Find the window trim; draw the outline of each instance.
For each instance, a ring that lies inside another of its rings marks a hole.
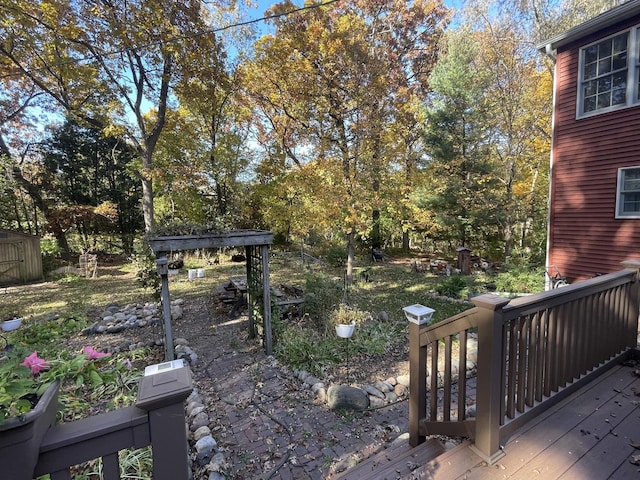
[[[634,212],[629,214],[625,214],[622,210],[622,204],[623,206],[622,198],[623,172],[627,170],[640,170],[640,165],[634,166],[624,167],[618,168],[616,191],[616,202],[615,219],[640,219],[640,212]]]
[[[586,118],[631,107],[640,104],[640,88],[638,87],[640,66],[640,49],[638,45],[640,42],[640,24],[627,29],[624,29],[590,43],[582,46],[579,50],[576,103],[576,119]],[[627,64],[627,76],[626,103],[599,109],[587,112],[583,111],[584,96],[583,83],[585,50],[588,48],[625,33],[628,32]]]

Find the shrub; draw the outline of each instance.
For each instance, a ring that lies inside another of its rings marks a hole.
[[[332,266],[335,267],[340,267],[346,265],[347,255],[346,248],[343,246],[330,246],[323,252],[324,260]]]
[[[520,269],[514,269],[498,274],[495,279],[496,290],[501,292],[534,293],[543,291],[544,287],[544,277],[535,271]]]
[[[455,298],[461,298],[464,290],[467,289],[467,284],[463,276],[455,275],[450,277],[436,285],[435,289],[438,294],[444,296]]]
[[[330,326],[330,318],[332,311],[336,309],[341,302],[343,295],[343,287],[341,282],[335,280],[324,274],[312,272],[306,275],[305,292],[305,302],[304,307],[305,311],[311,319],[312,325],[318,332],[326,332]]]
[[[336,338],[321,335],[320,333],[311,329],[305,329],[295,326],[290,326],[283,330],[276,345],[276,355],[294,368],[304,369],[316,375],[322,374],[326,367],[341,362],[340,354],[338,348],[338,342]]]
[[[61,250],[58,244],[56,239],[51,236],[47,235],[41,239],[40,243],[42,260],[43,273],[46,274],[54,270],[56,266],[56,259],[61,255]]]
[[[151,291],[154,298],[159,301],[161,294],[161,286],[160,277],[157,272],[155,261],[155,256],[149,244],[145,239],[136,243],[134,247],[134,263],[136,271],[136,281],[144,288]]]

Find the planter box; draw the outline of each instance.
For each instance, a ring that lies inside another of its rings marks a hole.
[[[32,479],[35,466],[38,460],[40,446],[47,431],[55,422],[58,406],[58,395],[59,385],[56,381],[43,394],[34,408],[22,416],[8,419],[0,426],[0,462],[2,473],[0,477],[15,480],[27,480]]]

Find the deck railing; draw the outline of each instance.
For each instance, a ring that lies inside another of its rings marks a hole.
[[[502,457],[501,443],[518,428],[636,350],[638,330],[638,262],[626,263],[627,269],[542,293],[510,300],[490,294],[473,298],[474,308],[432,326],[410,324],[410,398],[409,415],[410,443],[414,446],[424,441],[427,435],[467,436],[474,439],[474,449],[490,464]],[[475,380],[475,416],[467,413],[469,379],[466,374],[470,354],[467,350],[467,340],[472,335],[477,337],[477,374]],[[431,372],[429,390],[427,386],[427,366]],[[457,401],[457,409],[452,412],[453,401]]]
[[[184,405],[184,401],[192,391],[191,374],[187,366],[144,377],[139,384],[137,405],[51,427],[43,439],[34,476],[50,474],[51,480],[71,480],[70,467],[98,458],[102,458],[102,479],[107,480],[120,479],[119,450],[130,448],[136,449],[151,445],[153,468],[152,477],[156,480],[185,480],[189,479],[188,449]]]

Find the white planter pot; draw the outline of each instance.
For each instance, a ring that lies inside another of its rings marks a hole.
[[[3,321],[0,325],[1,329],[6,332],[15,330],[16,329],[21,325],[23,319],[21,318],[14,318],[12,319]]]
[[[355,328],[355,324],[340,324],[335,326],[336,333],[339,337],[344,338],[350,338],[353,334]]]

